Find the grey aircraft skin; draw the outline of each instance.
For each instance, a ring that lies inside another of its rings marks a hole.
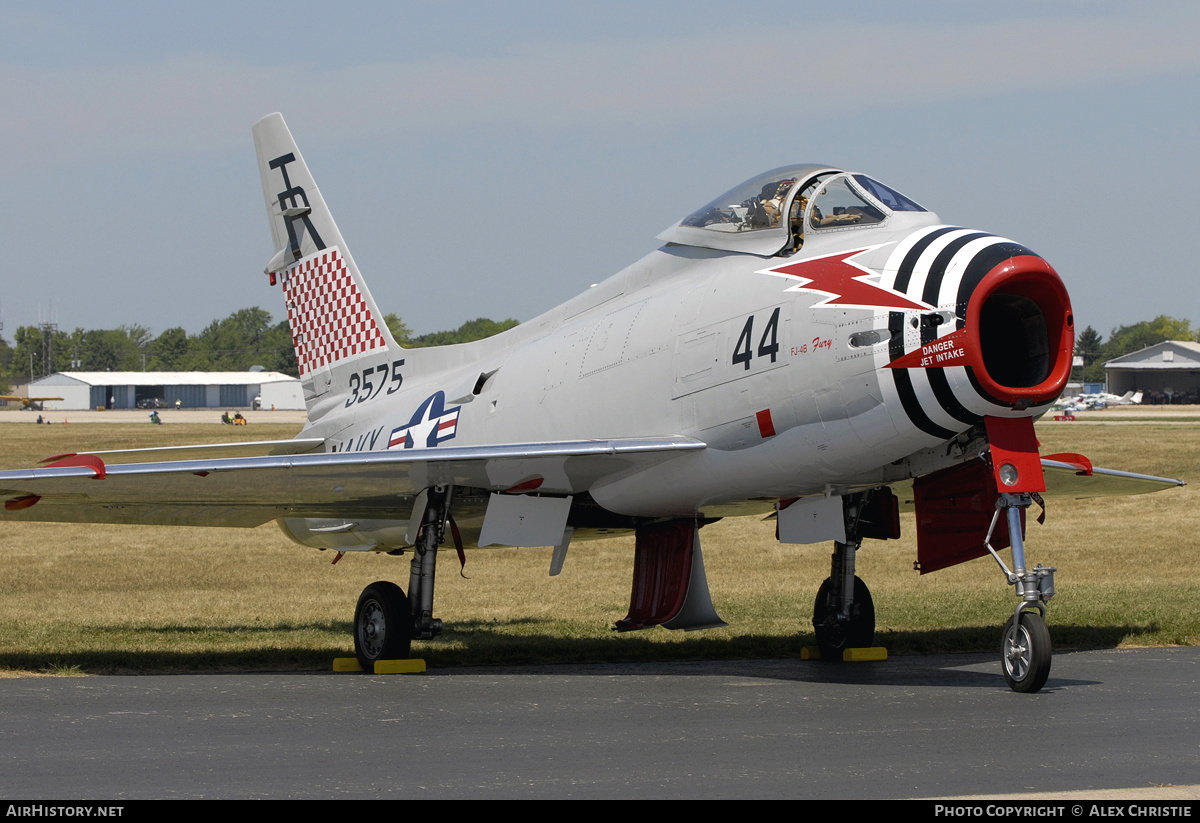
[[[273,519],[302,546],[341,551],[413,552],[408,593],[385,581],[366,588],[355,612],[356,653],[364,667],[408,654],[410,641],[440,632],[432,607],[438,545],[555,546],[556,574],[572,540],[632,531],[638,536],[630,612],[617,628],[722,626],[710,602],[700,549],[699,527],[719,517],[777,513],[781,541],[836,543],[830,576],[818,593],[813,625],[824,656],[871,643],[875,618],[868,588],[854,573],[854,555],[863,538],[898,537],[900,508],[916,508],[921,570],[931,571],[991,552],[1020,598],[1003,636],[1004,675],[1016,691],[1038,691],[1050,673],[1050,639],[1043,620],[1055,570],[1025,567],[1021,524],[1026,509],[1051,493],[1071,496],[1152,491],[1180,482],[1094,468],[1077,454],[1040,458],[1031,425],[1063,391],[1073,353],[1073,321],[1067,290],[1048,263],[1021,244],[985,233],[946,225],[932,212],[867,176],[817,164],[779,168],[745,182],[663,232],[664,246],[567,303],[488,340],[430,349],[404,349],[393,339],[282,117],[273,113],[253,127],[275,253],[265,273],[283,292],[308,410],[308,424],[295,441],[64,455],[44,469],[0,472],[7,519],[254,527]],[[1012,544],[1012,571],[994,552]]]

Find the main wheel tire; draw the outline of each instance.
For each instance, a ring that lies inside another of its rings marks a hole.
[[[819,588],[814,606],[813,623],[816,640],[823,659],[841,661],[844,649],[869,647],[873,641],[875,626],[875,612],[872,597],[866,584],[857,575],[854,579],[854,598],[849,621],[838,620],[838,607],[833,595],[833,578],[827,578]]]
[[[396,584],[384,580],[367,586],[360,596],[355,610],[354,629],[355,653],[364,671],[373,672],[375,662],[379,660],[407,659],[410,654],[412,635],[412,620],[406,595]]]
[[[1015,618],[1011,617],[1006,623],[1002,637],[1002,664],[1006,681],[1011,689],[1020,693],[1034,693],[1040,690],[1047,681],[1052,661],[1052,651],[1050,635],[1042,617],[1034,612],[1023,612],[1020,616],[1020,623],[1014,638],[1011,633]]]

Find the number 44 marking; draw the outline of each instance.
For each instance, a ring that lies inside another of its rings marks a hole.
[[[780,313],[780,308],[776,307],[769,318],[761,336],[757,349],[757,356],[762,357],[769,356],[772,363],[776,362],[777,357],[780,347],[778,341],[778,325]],[[750,315],[747,319],[735,347],[732,358],[732,365],[743,363],[745,371],[750,369],[753,355],[752,348],[754,315]]]

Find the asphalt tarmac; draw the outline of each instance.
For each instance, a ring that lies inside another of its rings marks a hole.
[[[910,798],[1018,795],[1065,796],[1200,797],[1200,647],[1056,653],[1048,686],[1037,695],[1017,695],[1005,687],[997,654],[896,657],[883,663],[836,664],[795,660],[443,670],[420,675],[298,674],[29,678],[0,679],[0,796],[32,799],[245,798]]]

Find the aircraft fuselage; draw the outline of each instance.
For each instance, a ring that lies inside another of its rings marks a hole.
[[[1041,385],[1055,378],[1065,330],[1071,313],[1060,280],[1038,257],[999,237],[941,225],[932,212],[894,214],[888,226],[812,233],[801,250],[782,258],[669,244],[567,303],[506,333],[475,343],[422,352],[421,371],[387,358],[347,376],[340,406],[311,427],[336,449],[350,451],[619,437],[630,433],[694,436],[708,448],[628,478],[606,481],[591,492],[606,510],[625,516],[717,516],[773,510],[774,501],[904,479],[950,465],[964,452],[932,449],[991,416],[1039,416],[1058,392]],[[1038,341],[989,340],[964,333],[975,293],[977,301],[1026,304],[1041,332]],[[983,388],[978,377],[990,344],[992,361],[1041,361],[1013,367]],[[1033,257],[999,286],[983,284],[985,277],[1014,257]],[[892,363],[915,351],[928,350],[911,368],[893,368]]]

